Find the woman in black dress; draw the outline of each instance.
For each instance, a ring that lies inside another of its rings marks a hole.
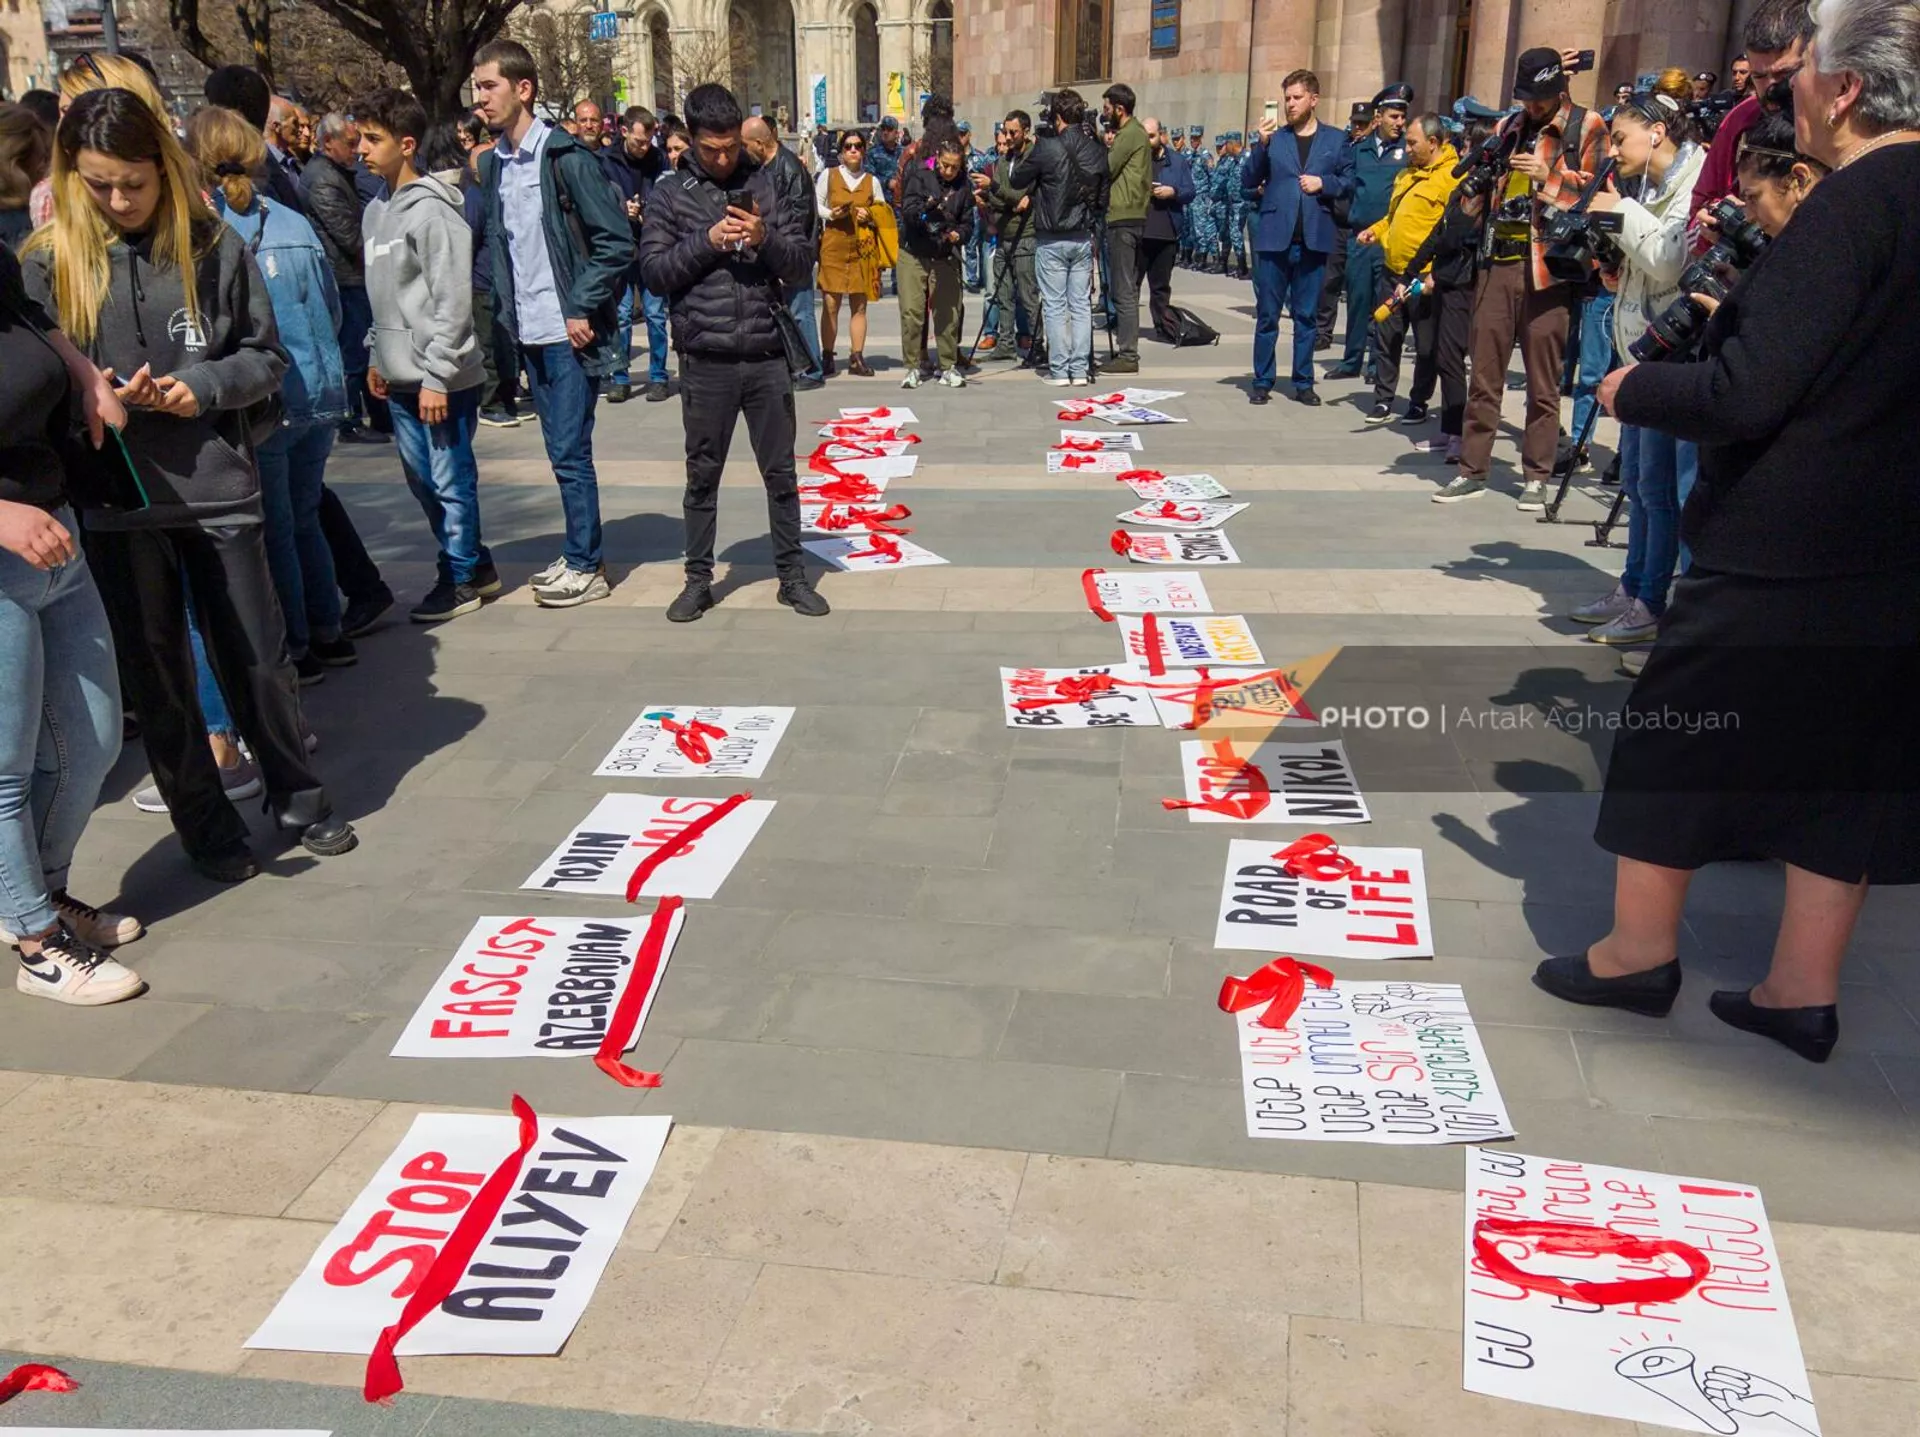
[[[1869,884],[1920,883],[1920,792],[1910,751],[1920,639],[1920,486],[1913,454],[1913,376],[1920,371],[1920,143],[1920,0],[1821,0],[1814,46],[1793,84],[1798,149],[1833,169],[1710,319],[1695,362],[1640,364],[1608,375],[1599,399],[1623,421],[1698,443],[1702,473],[1681,520],[1693,557],[1647,667],[1623,713],[1595,837],[1619,857],[1613,930],[1583,954],[1545,961],[1534,982],[1563,999],[1664,1016],[1680,988],[1677,934],[1691,874],[1709,862],[1758,856],[1786,864],[1785,904],[1768,976],[1752,990],[1714,993],[1711,1010],[1729,1025],[1776,1039],[1810,1061],[1825,1061],[1836,1041],[1840,967]]]

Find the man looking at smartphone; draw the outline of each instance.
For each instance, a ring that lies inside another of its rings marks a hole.
[[[793,395],[780,321],[785,314],[783,289],[809,286],[814,255],[789,206],[781,203],[770,174],[746,151],[741,134],[744,118],[735,95],[719,84],[702,84],[686,96],[686,120],[693,143],[680,163],[653,191],[641,239],[639,264],[644,286],[668,300],[674,348],[681,355],[681,392],[687,475],[683,506],[686,531],[685,586],[666,611],[671,622],[695,621],[716,602],[712,592],[718,490],[737,416],[743,415],[766,492],[779,601],[805,616],[825,616],[830,608],[805,576],[794,455],[796,425]]]

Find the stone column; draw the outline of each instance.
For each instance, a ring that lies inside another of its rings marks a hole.
[[[1509,94],[1518,48],[1515,43],[1515,32],[1524,0],[1475,0],[1469,42],[1466,85],[1468,93],[1487,106],[1498,110],[1504,106]]]
[[[1344,124],[1347,101],[1372,98],[1388,82],[1400,79],[1406,0],[1341,0],[1338,45],[1335,53],[1333,87],[1340,102],[1335,124]],[[1323,98],[1327,91],[1328,79],[1322,75]]]
[[[803,128],[812,122],[812,75],[826,74],[829,122],[842,113],[849,99],[837,66],[837,51],[850,41],[850,27],[842,27],[823,20],[797,21],[798,84],[803,88],[796,105],[795,124]],[[840,33],[844,28],[847,36],[843,39]]]
[[[882,119],[892,112],[888,105],[891,74],[901,75],[903,112],[897,117],[903,123],[918,128],[917,94],[912,77],[914,58],[925,49],[924,26],[912,12],[912,7],[902,0],[883,6],[878,17],[880,88],[880,111]]]
[[[1266,99],[1280,99],[1282,78],[1291,70],[1312,65],[1317,15],[1317,0],[1257,0],[1257,32],[1251,35],[1251,82],[1241,129],[1258,125]],[[1330,116],[1323,96],[1322,119]],[[1227,54],[1229,64],[1236,51],[1230,48]]]
[[[1606,7],[1589,0],[1528,0],[1522,5],[1514,55],[1536,47],[1555,49],[1593,49],[1597,56],[1603,48]],[[1599,83],[1596,69],[1571,77],[1568,89],[1573,100],[1581,106],[1595,106]],[[1505,76],[1508,86],[1513,77]]]

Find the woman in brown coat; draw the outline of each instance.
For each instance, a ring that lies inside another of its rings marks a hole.
[[[851,313],[849,374],[871,377],[872,371],[864,359],[867,301],[879,298],[881,262],[875,212],[887,212],[881,185],[865,168],[865,140],[858,131],[847,130],[839,136],[839,165],[824,170],[816,180],[816,201],[822,224],[817,284],[823,299],[820,327],[824,374],[831,376],[835,371],[834,354],[841,297],[846,296]]]

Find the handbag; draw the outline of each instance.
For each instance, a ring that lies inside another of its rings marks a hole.
[[[775,325],[781,339],[786,361],[791,377],[798,377],[811,371],[817,362],[795,318],[783,301],[774,308]]]

